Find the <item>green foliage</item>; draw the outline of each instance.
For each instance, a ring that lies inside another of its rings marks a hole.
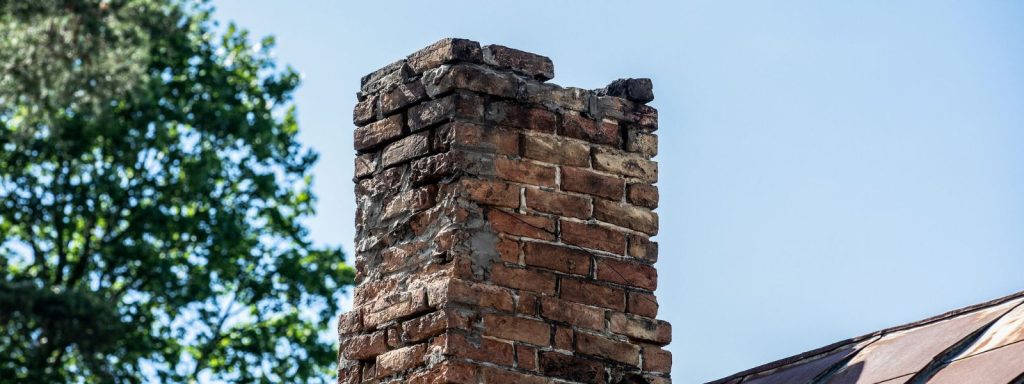
[[[46,0],[29,2],[0,0],[0,227],[0,381],[35,382],[133,383],[155,378],[163,382],[196,382],[200,377],[227,382],[324,382],[333,377],[334,343],[324,336],[327,324],[338,311],[339,295],[355,278],[340,249],[314,247],[301,220],[315,213],[310,171],[317,155],[295,141],[298,130],[291,96],[300,81],[294,70],[278,68],[271,56],[272,38],[253,45],[245,32],[232,25],[219,34],[206,5],[164,0]]]

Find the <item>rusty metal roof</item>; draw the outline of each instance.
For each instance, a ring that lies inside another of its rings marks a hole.
[[[837,343],[735,374],[707,384],[904,384],[935,383],[1024,384],[1024,291],[996,300],[957,310],[917,322],[883,330]]]

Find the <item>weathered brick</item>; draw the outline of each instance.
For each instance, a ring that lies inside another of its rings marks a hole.
[[[486,384],[503,384],[507,383],[526,384],[548,384],[550,381],[542,377],[528,374],[491,367],[481,367],[481,383]]]
[[[511,367],[514,365],[514,348],[511,342],[499,341],[491,338],[475,337],[471,338],[459,332],[449,332],[436,338],[434,343],[441,346],[443,355],[445,355],[486,362]]]
[[[604,329],[604,310],[600,308],[548,297],[541,297],[541,312],[544,317],[553,320],[567,323],[576,326],[600,331]]]
[[[421,101],[426,98],[425,88],[419,80],[400,84],[393,89],[380,95],[380,103],[381,113],[385,115],[389,115],[397,110]]]
[[[523,134],[522,139],[522,155],[527,158],[554,164],[585,167],[589,166],[590,162],[590,147],[584,143],[552,135],[542,134]]]
[[[657,316],[659,306],[655,296],[652,294],[640,292],[628,292],[627,296],[628,302],[627,312],[638,315],[653,318]]]
[[[403,124],[401,115],[394,115],[387,118],[370,124],[365,126],[359,127],[354,130],[354,148],[358,151],[363,151],[371,148],[383,143],[396,139],[402,135]]]
[[[393,320],[426,312],[430,309],[426,300],[426,293],[422,291],[414,291],[394,295],[363,305],[366,310],[363,314],[363,324],[366,329],[373,329],[382,324]]]
[[[625,235],[621,232],[602,225],[582,223],[570,221],[560,220],[560,235],[563,242],[581,247],[604,251],[616,254],[623,254],[625,250]]]
[[[626,308],[625,292],[620,289],[608,286],[600,285],[577,279],[563,278],[560,283],[559,293],[559,297],[563,299],[584,304],[622,311]]]
[[[530,346],[520,344],[516,344],[515,348],[516,352],[516,359],[517,367],[521,369],[533,371],[537,370],[537,349]]]
[[[408,63],[413,73],[419,74],[429,69],[438,67],[444,64],[456,62],[470,62],[477,63],[482,62],[482,53],[481,48],[478,42],[464,39],[452,38],[445,38],[408,56]]]
[[[462,90],[508,98],[515,98],[518,86],[514,76],[507,73],[497,72],[491,69],[473,65],[455,64],[457,65],[446,65],[424,72],[422,80],[427,94],[431,97],[437,97],[455,90]]]
[[[357,103],[353,111],[353,123],[358,126],[361,126],[372,121],[376,120],[377,116],[379,98],[377,96],[373,96]]]
[[[646,103],[654,100],[653,87],[651,79],[647,78],[630,78],[626,79],[618,79],[612,82],[598,92],[599,95],[605,95],[625,98],[631,101],[642,103]]]
[[[609,319],[608,330],[614,333],[627,336],[631,338],[647,341],[659,345],[667,345],[671,340],[671,327],[667,322],[655,319],[621,313],[612,313]]]
[[[650,240],[646,236],[634,234],[627,235],[628,245],[628,255],[651,264],[656,263],[658,259],[658,243]]]
[[[658,217],[656,213],[646,208],[634,206],[629,204],[601,199],[595,199],[593,203],[594,209],[594,217],[599,220],[619,226],[642,232],[652,236],[658,234]]]
[[[491,276],[491,280],[498,285],[515,289],[519,289],[549,295],[554,295],[556,288],[556,279],[553,274],[546,272],[528,269],[518,268],[511,268],[500,264],[492,265]]]
[[[662,373],[670,373],[672,362],[672,353],[655,345],[645,345],[642,350],[643,358],[643,370],[651,372]]]
[[[449,328],[463,329],[469,326],[469,318],[465,315],[453,310],[443,309],[406,321],[402,323],[402,336],[404,340],[415,343],[440,334]]]
[[[531,316],[539,315],[539,295],[537,294],[525,291],[519,291],[516,307],[516,313]]]
[[[375,152],[356,156],[355,165],[355,176],[357,179],[371,175],[379,169],[379,161],[377,158]]]
[[[342,342],[342,348],[344,357],[351,360],[362,360],[372,358],[385,352],[388,350],[385,331],[378,331],[369,334],[354,336],[347,339]]]
[[[501,260],[510,263],[515,264],[519,264],[520,243],[514,239],[503,237],[498,242],[496,249],[500,256]]]
[[[562,117],[561,134],[570,137],[581,139],[593,143],[609,145],[616,147],[620,147],[622,140],[619,125],[613,121],[600,121],[587,117],[575,112],[565,112]]]
[[[587,194],[617,200],[621,199],[624,193],[625,183],[623,179],[600,174],[588,169],[571,167],[561,167],[561,186],[563,190]]]
[[[513,155],[518,154],[519,148],[518,135],[514,132],[505,129],[485,127],[477,124],[460,122],[454,122],[438,130],[438,139],[454,147],[470,149],[496,154]]]
[[[485,336],[491,336],[507,340],[520,341],[542,346],[549,345],[551,336],[551,325],[542,321],[509,315],[491,314],[483,314],[483,327]]]
[[[554,110],[565,109],[579,112],[588,111],[592,105],[596,105],[597,97],[593,91],[574,87],[562,87],[554,84],[531,82],[527,82],[525,100],[530,103],[543,105],[549,109]]]
[[[497,176],[503,179],[531,185],[553,187],[556,185],[556,168],[543,165],[526,160],[519,160],[504,158],[498,158],[494,161],[496,177]]]
[[[353,309],[339,316],[338,325],[339,335],[343,336],[355,333],[361,331],[362,325],[361,313],[359,309]]]
[[[439,364],[435,365],[424,371],[419,371],[411,375],[408,380],[408,384],[477,384],[476,376],[477,372],[477,368],[469,364],[458,362],[444,361]]]
[[[541,189],[530,188],[526,188],[525,195],[526,206],[531,209],[541,212],[583,219],[590,218],[592,211],[591,198],[583,196],[569,194]]]
[[[566,326],[556,325],[554,335],[554,342],[553,344],[554,348],[565,350],[572,350],[573,346],[573,332],[571,328]]]
[[[459,187],[466,195],[471,200],[483,204],[513,208],[518,207],[520,202],[520,187],[506,183],[497,181],[488,181],[476,179],[464,179],[459,182]]]
[[[657,208],[659,200],[659,193],[657,187],[649,184],[629,184],[627,188],[627,201],[636,205],[652,209]]]
[[[514,236],[520,236],[543,240],[555,240],[555,222],[550,218],[532,215],[507,212],[495,209],[493,209],[488,212],[487,218],[493,230],[502,233]]]
[[[376,377],[385,377],[400,372],[404,371],[424,363],[423,358],[426,349],[426,345],[421,344],[392,350],[380,355],[376,359]]]
[[[576,332],[576,343],[577,351],[581,353],[605,358],[618,361],[627,364],[635,366],[639,366],[639,356],[640,348],[636,345],[626,342],[611,339],[603,336],[595,335],[583,332]]]
[[[542,81],[548,80],[554,77],[554,67],[552,62],[549,58],[539,55],[498,45],[487,45],[482,48],[483,63],[504,69],[508,69]]]
[[[554,133],[556,126],[556,117],[554,113],[545,109],[530,107],[526,105],[508,101],[494,102],[489,105],[487,109],[486,116],[487,121],[499,125],[524,129],[548,133]]]
[[[390,219],[400,215],[414,213],[432,207],[435,203],[437,192],[437,185],[431,185],[407,191],[401,193],[387,203],[382,214],[382,219]]]
[[[608,258],[599,258],[595,260],[595,266],[597,279],[628,286],[654,291],[657,286],[657,273],[655,269],[648,264],[625,261]]]
[[[488,308],[506,312],[514,312],[514,299],[511,291],[505,288],[492,285],[488,285],[461,280],[453,279],[448,283],[444,299],[452,302],[470,305],[482,308]]]
[[[634,129],[630,129],[627,134],[626,147],[626,151],[637,153],[647,158],[650,158],[656,156],[658,152],[658,143],[657,136],[653,134]]]
[[[655,183],[658,179],[658,174],[657,163],[635,154],[596,147],[593,156],[593,164],[595,169],[629,177],[637,178],[650,183]]]
[[[408,110],[408,126],[412,133],[432,126],[459,120],[470,121],[480,120],[484,113],[484,103],[481,97],[471,93],[457,92],[436,100],[432,100],[416,105]]]
[[[382,153],[381,158],[384,167],[388,167],[403,162],[428,154],[430,149],[429,142],[429,135],[421,133],[408,136],[386,146]]]
[[[393,86],[402,82],[412,75],[411,70],[406,60],[402,59],[377,70],[361,78],[361,89],[359,94],[360,100],[365,100],[366,97]]]
[[[590,268],[591,258],[590,254],[580,250],[566,247],[534,242],[526,242],[523,247],[524,261],[526,265],[539,267],[553,270],[565,273],[585,276],[589,274]]]
[[[548,377],[564,379],[574,382],[604,384],[605,382],[605,370],[602,364],[594,361],[576,356],[564,354],[559,352],[540,352],[539,357],[539,363],[541,372]]]

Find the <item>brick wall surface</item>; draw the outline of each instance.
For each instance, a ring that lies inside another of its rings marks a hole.
[[[357,279],[353,309],[340,317],[339,383],[670,383],[671,355],[662,348],[671,340],[671,325],[656,318],[657,244],[649,239],[658,233],[657,164],[650,159],[657,153],[657,111],[644,104],[654,99],[649,79],[619,79],[600,91],[565,87],[544,83],[554,75],[553,63],[546,57],[496,45],[485,46],[463,39],[445,39],[364,77],[354,113],[356,160],[356,257]]]

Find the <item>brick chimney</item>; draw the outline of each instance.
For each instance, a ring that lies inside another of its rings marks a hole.
[[[356,254],[357,283],[352,310],[340,317],[339,383],[670,383],[671,355],[662,348],[671,340],[670,324],[656,319],[657,245],[649,239],[658,232],[657,164],[650,160],[657,152],[657,111],[644,104],[654,99],[650,79],[621,79],[600,90],[565,88],[544,82],[554,77],[553,63],[546,57],[501,46],[447,38],[364,77],[355,110]]]

